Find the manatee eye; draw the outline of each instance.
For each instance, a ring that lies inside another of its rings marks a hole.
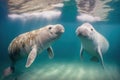
[[[91,30],[92,31],[93,31],[92,27]]]
[[[53,28],[51,27],[49,27],[49,30]]]

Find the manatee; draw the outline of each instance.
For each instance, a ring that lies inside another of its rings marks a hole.
[[[83,59],[83,55],[84,51],[91,55],[92,56],[90,60],[92,61],[99,62],[100,62],[103,68],[104,68],[103,53],[104,55],[107,51],[109,47],[109,44],[106,38],[98,32],[97,32],[93,26],[89,23],[85,23],[83,24],[76,29],[76,33],[79,38],[81,41],[80,57],[82,59]]]
[[[39,29],[24,33],[20,35],[14,39],[13,39],[8,48],[9,55],[11,62],[11,63],[10,67],[6,68],[4,72],[4,75],[7,76],[14,72],[15,71],[15,67],[14,67],[16,62],[21,59],[25,57],[25,56],[29,56],[27,58],[27,61],[25,67],[27,68],[31,66],[31,65],[34,61],[37,55],[42,53],[43,50],[47,50],[49,57],[51,60],[54,56],[54,53],[52,48],[51,45],[53,42],[59,38],[60,38],[60,37],[64,32],[64,28],[61,24],[57,24],[55,25],[48,25]]]

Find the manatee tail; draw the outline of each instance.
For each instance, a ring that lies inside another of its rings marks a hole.
[[[11,67],[6,68],[3,73],[3,76],[6,77],[13,73],[14,73],[15,69],[15,67],[13,66],[9,66]]]

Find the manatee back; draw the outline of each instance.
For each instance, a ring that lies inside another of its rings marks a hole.
[[[100,48],[103,54],[106,53],[107,49],[108,51],[109,46],[109,42],[108,41],[104,36],[97,32],[97,39],[96,37],[97,41],[96,39],[97,43],[97,44]]]
[[[29,32],[25,33],[24,33],[18,36],[14,39],[13,39],[8,48],[9,55],[11,59],[15,60],[19,59],[19,58],[24,56],[27,55],[29,54],[27,53],[29,53],[31,49],[30,46],[31,48],[30,43],[30,36],[29,34],[28,36]]]

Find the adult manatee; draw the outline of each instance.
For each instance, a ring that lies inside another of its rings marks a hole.
[[[54,56],[53,50],[51,46],[51,42],[52,43],[62,35],[64,31],[64,27],[62,25],[58,24],[54,25],[50,25],[43,27],[39,29],[24,33],[20,35],[14,39],[12,41],[10,44],[8,49],[10,58],[11,59],[11,63],[10,68],[9,66],[6,70],[5,68],[4,75],[5,76],[6,76],[14,72],[15,68],[15,66],[14,68],[16,62],[21,59],[25,56],[28,56],[27,61],[25,66],[26,68],[30,67],[30,66],[34,61],[37,55],[42,53],[42,51],[47,49],[49,57],[49,58],[53,58]]]

